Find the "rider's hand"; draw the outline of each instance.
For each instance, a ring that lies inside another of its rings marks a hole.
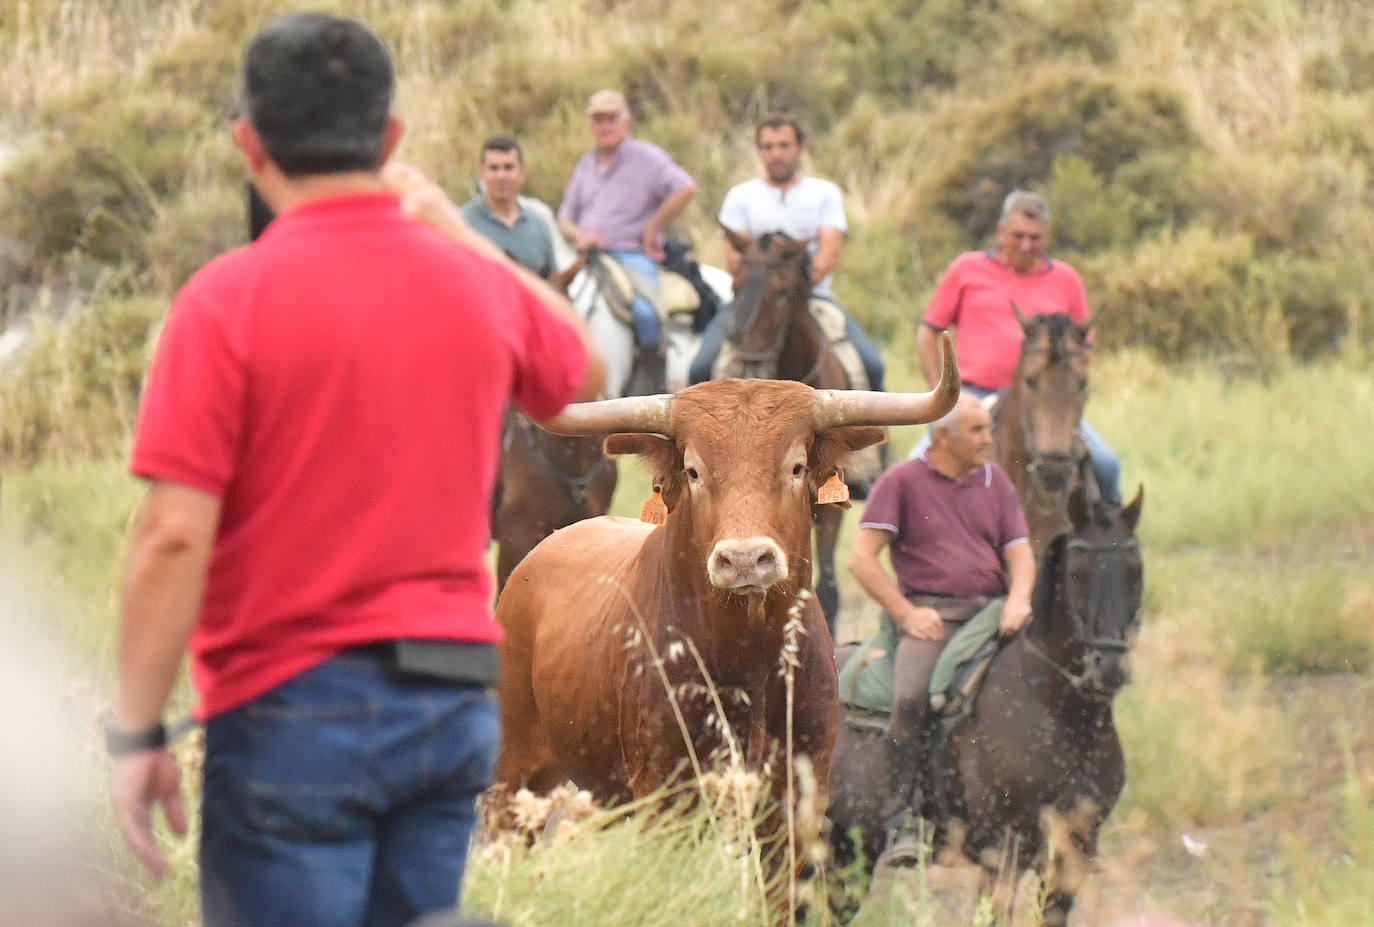
[[[942,640],[944,636],[943,620],[934,608],[911,605],[896,617],[899,625],[904,632],[917,639],[924,640]]]
[[[597,233],[593,231],[583,229],[579,229],[575,235],[573,241],[575,251],[584,252],[591,248],[606,249],[606,245],[602,237]]]
[[[663,248],[659,242],[657,229],[651,226],[645,228],[642,238],[643,253],[656,263],[661,263],[666,256]]]
[[[1008,597],[1003,606],[1000,619],[1000,633],[1004,636],[1012,636],[1024,627],[1030,619],[1032,613],[1029,601]]]
[[[167,864],[153,837],[152,813],[154,805],[161,803],[169,825],[176,835],[186,835],[187,818],[179,787],[179,771],[176,759],[166,748],[133,753],[113,759],[111,796],[117,822],[125,840],[154,878],[161,879]]]

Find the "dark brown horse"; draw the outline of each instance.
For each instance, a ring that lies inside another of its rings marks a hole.
[[[603,452],[604,437],[564,437],[548,433],[515,412],[507,414],[498,487],[493,509],[493,538],[499,545],[497,572],[498,589],[503,588],[512,570],[536,544],[559,528],[607,512],[618,480],[615,462]]]
[[[935,786],[925,792],[921,816],[936,825],[937,842],[982,866],[989,881],[1005,875],[1012,887],[1019,873],[1034,868],[1045,878],[1044,924],[1064,925],[1088,862],[1096,852],[1097,830],[1115,805],[1124,784],[1124,761],[1112,714],[1113,697],[1128,680],[1126,658],[1138,618],[1143,585],[1141,556],[1135,537],[1144,491],[1124,509],[1088,500],[1077,490],[1069,503],[1072,531],[1056,536],[1041,555],[1033,603],[1034,620],[1019,635],[1004,644],[990,666],[971,711],[936,736],[932,762]],[[846,711],[833,753],[829,817],[836,863],[843,867],[863,854],[869,874],[885,840],[886,775],[883,746],[886,717],[863,718]]]
[[[742,257],[734,278],[734,293],[727,330],[731,362],[727,376],[750,378],[795,380],[817,388],[851,388],[846,372],[810,310],[812,287],[807,241],[794,240],[781,233],[768,233],[755,240],[726,229],[722,232]],[[839,596],[833,559],[844,509],[836,505],[817,505],[813,510],[817,569],[816,594],[834,638],[839,608]]]
[[[1087,449],[1077,430],[1087,398],[1087,375],[1089,360],[1089,329],[1074,322],[1067,314],[1057,313],[1025,317],[1014,303],[1013,308],[1024,333],[1017,369],[1009,386],[1001,392],[992,416],[997,462],[1013,481],[1025,510],[1033,549],[1039,554],[1050,539],[1068,529],[1067,505],[1071,491],[1080,484],[1088,488],[1088,499],[1096,499],[1096,486]]]

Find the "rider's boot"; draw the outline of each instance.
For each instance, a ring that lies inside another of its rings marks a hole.
[[[635,363],[639,378],[644,385],[643,394],[659,394],[667,392],[665,357],[661,346],[638,346]]]

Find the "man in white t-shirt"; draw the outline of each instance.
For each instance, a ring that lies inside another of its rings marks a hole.
[[[802,174],[801,161],[805,151],[805,134],[797,120],[790,115],[776,114],[765,119],[756,126],[756,146],[765,174],[730,188],[723,202],[718,217],[721,226],[754,239],[768,233],[781,232],[793,239],[809,241],[813,294],[836,304],[831,291],[831,275],[843,252],[847,227],[841,191],[833,182]],[[720,313],[705,330],[701,347],[691,366],[690,379],[693,384],[708,379],[724,339],[728,313]],[[878,351],[864,331],[846,312],[846,333],[862,357],[872,389],[882,389],[884,370]],[[723,243],[727,269],[733,274],[737,269],[742,255],[725,239]]]

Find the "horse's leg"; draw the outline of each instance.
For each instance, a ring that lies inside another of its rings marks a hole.
[[[818,505],[813,507],[813,519],[815,523],[815,555],[818,572],[816,587],[817,600],[825,616],[831,635],[832,641],[836,640],[840,602],[834,561],[834,557],[843,510],[835,505]]]

